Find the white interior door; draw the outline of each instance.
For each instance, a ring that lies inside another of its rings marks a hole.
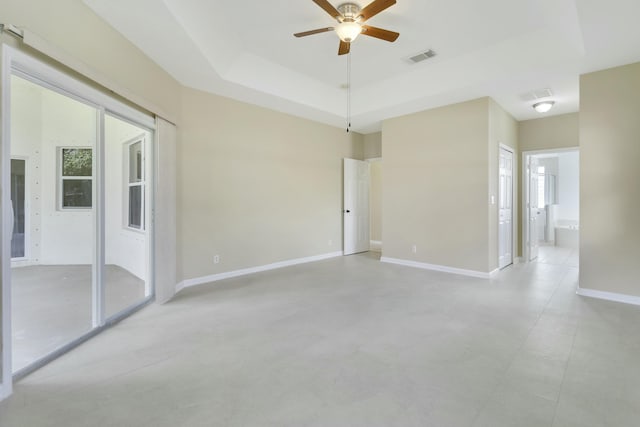
[[[529,249],[529,260],[535,260],[538,256],[538,217],[539,213],[538,204],[538,159],[533,156],[529,156],[529,163],[528,167],[529,171],[529,191],[527,204],[529,216],[529,231],[528,235]]]
[[[353,159],[344,158],[344,192],[343,215],[343,249],[345,255],[368,251],[370,243],[369,228],[370,217],[369,202],[369,184],[370,178],[369,163]]]
[[[513,263],[513,165],[513,153],[503,148],[500,149],[499,170],[499,268],[503,268]]]

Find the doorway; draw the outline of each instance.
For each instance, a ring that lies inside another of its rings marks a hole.
[[[555,264],[564,264],[578,268],[579,247],[579,148],[566,149],[523,152],[523,195],[523,255],[527,261]]]
[[[370,166],[370,183],[369,192],[370,214],[370,251],[380,253],[382,252],[382,186],[383,172],[382,168],[383,162],[382,157],[372,158],[366,160]]]

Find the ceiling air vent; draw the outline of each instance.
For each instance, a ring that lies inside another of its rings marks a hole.
[[[416,55],[409,57],[408,60],[413,63],[418,63],[433,57],[436,56],[436,52],[430,49],[426,51]]]
[[[521,95],[520,94],[520,98],[525,102],[536,101],[540,99],[552,97],[553,93],[551,89],[547,88],[542,88],[544,89],[539,89],[528,92]]]

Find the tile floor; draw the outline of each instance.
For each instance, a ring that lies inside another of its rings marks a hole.
[[[536,262],[513,265],[489,281],[380,263],[372,253],[340,258],[237,278],[184,290],[169,304],[147,308],[16,384],[14,395],[0,405],[0,426],[403,426],[463,427],[468,426],[638,427],[640,418],[640,308],[576,296],[577,269],[565,263]]]
[[[579,266],[579,253],[578,249],[561,247],[549,245],[540,245],[536,262],[540,262],[548,264],[563,265],[578,268]]]
[[[92,267],[88,265],[39,265],[33,266],[12,268],[12,342],[13,371],[16,372],[85,334],[92,329]],[[107,318],[145,299],[145,282],[119,266],[107,265],[105,269],[105,307]]]

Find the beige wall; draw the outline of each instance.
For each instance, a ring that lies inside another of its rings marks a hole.
[[[520,152],[517,156],[518,170],[517,181],[519,189],[523,189],[522,173],[523,169],[522,158],[522,152],[526,151],[547,150],[560,149],[578,147],[579,143],[579,113],[570,113],[561,115],[523,121],[518,123],[518,140]],[[523,213],[521,208],[518,212],[518,234],[519,242],[518,247],[518,256],[523,256],[523,245],[525,241],[523,237],[523,227],[522,223]],[[517,198],[519,209],[523,206],[523,192],[520,191]]]
[[[375,241],[382,241],[382,197],[383,161],[379,160],[370,162],[370,240]]]
[[[115,83],[156,105],[173,117],[179,117],[179,106],[178,102],[180,86],[173,78],[105,22],[97,16],[80,0],[22,0],[0,2],[0,21],[28,29],[71,56],[87,65]]]
[[[575,147],[579,145],[578,113],[565,114],[536,119],[521,121],[518,126],[518,138],[521,151],[528,151],[552,149]]]
[[[383,124],[382,146],[384,154],[383,207],[382,233],[383,256],[481,272],[489,272],[488,252],[489,246],[489,178],[489,97],[386,120]],[[412,253],[412,245],[416,245],[418,252]]]
[[[367,159],[382,158],[382,132],[375,132],[377,133],[368,134],[364,135],[364,158]]]
[[[602,291],[640,296],[640,221],[638,221],[640,209],[640,113],[640,63],[583,75],[580,80],[580,287]]]
[[[342,245],[342,161],[343,157],[362,158],[362,135],[228,99],[185,88],[182,95],[183,125],[179,129],[180,149],[178,163],[178,205],[179,279],[188,279],[287,260],[341,251]],[[214,255],[220,255],[220,264],[213,264]]]
[[[489,251],[488,256],[489,270],[492,271],[498,268],[499,218],[498,200],[499,194],[499,155],[500,143],[513,149],[514,155],[514,163],[513,178],[518,176],[517,158],[519,157],[518,130],[518,122],[498,104],[490,98],[489,107],[489,147],[488,151],[489,157],[489,194],[494,197],[495,203],[489,205],[488,225],[489,229]],[[513,245],[513,255],[516,256],[519,245],[518,226],[518,191],[517,180],[515,180],[513,191],[514,204],[512,213],[514,219],[512,223],[514,240]]]

